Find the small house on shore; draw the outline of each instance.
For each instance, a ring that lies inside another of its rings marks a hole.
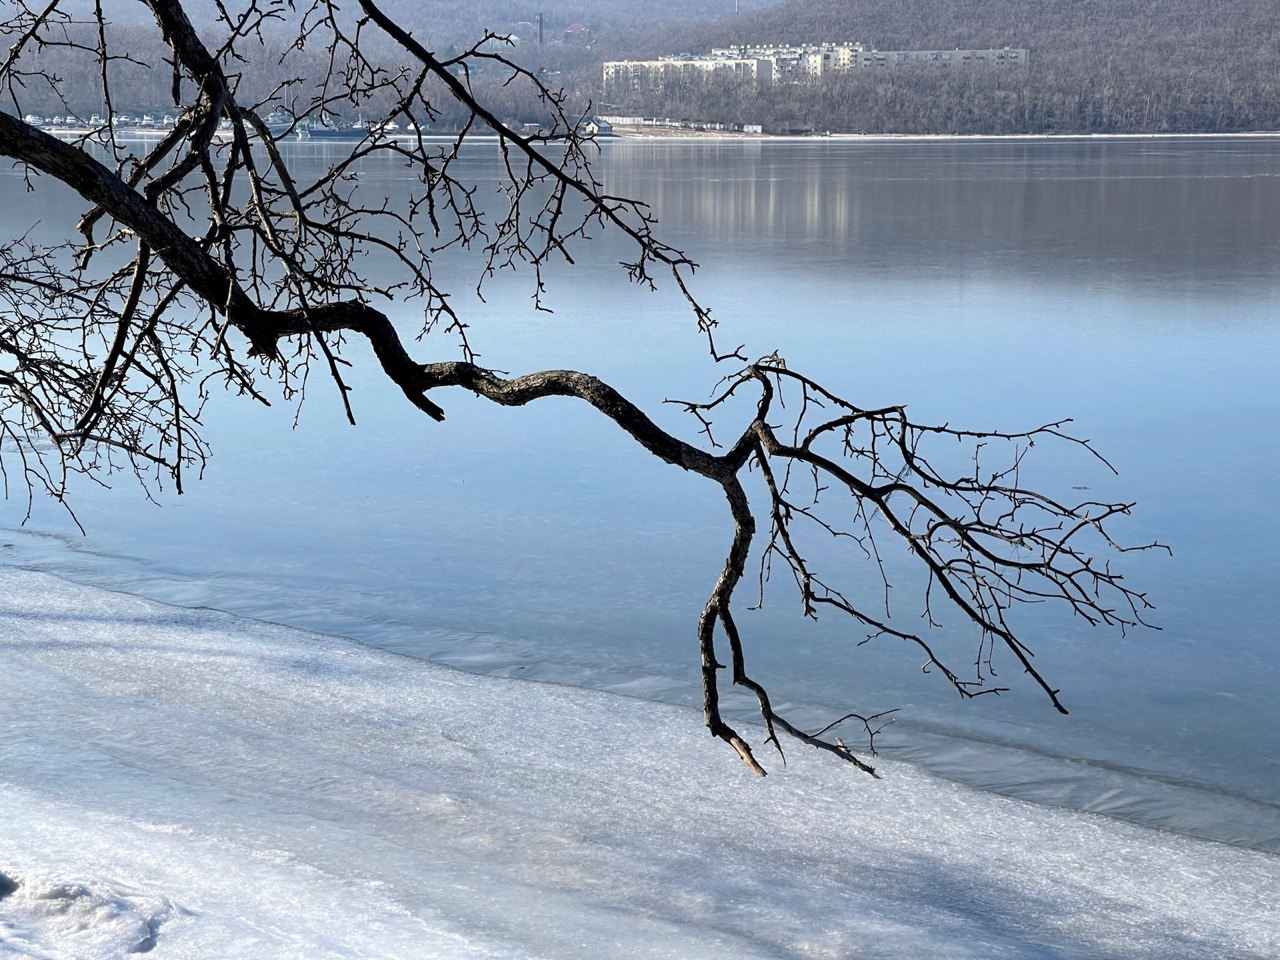
[[[594,138],[612,137],[615,135],[612,123],[601,117],[589,117],[580,124],[577,131],[579,135]]]

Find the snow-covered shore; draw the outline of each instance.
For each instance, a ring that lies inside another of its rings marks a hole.
[[[331,638],[206,611],[181,610],[32,573],[3,568],[0,572],[0,708],[0,873],[18,885],[0,881],[0,954],[84,960],[147,952],[158,958],[601,958],[606,957],[1257,958],[1280,956],[1280,858],[984,794],[932,778],[905,764],[885,763],[878,783],[826,758],[792,749],[789,766],[763,781],[749,777],[688,710],[566,687],[468,675]]]

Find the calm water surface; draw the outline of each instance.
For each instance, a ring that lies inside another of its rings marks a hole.
[[[1176,554],[1128,558],[1129,577],[1151,592],[1163,630],[1115,637],[1037,613],[1028,625],[1042,664],[1073,712],[1061,718],[1009,668],[1012,694],[965,703],[887,640],[860,648],[841,623],[804,624],[786,590],[774,590],[764,611],[745,617],[750,657],[783,703],[814,721],[848,709],[905,708],[885,747],[979,786],[1276,851],[1280,850],[1280,669],[1276,665],[1280,591],[1280,388],[1280,140],[863,143],[823,142],[608,143],[599,164],[611,190],[650,200],[669,240],[697,253],[699,290],[734,339],[756,354],[774,349],[866,404],[907,402],[918,419],[1023,427],[1068,415],[1121,469],[1118,481],[1081,459],[1045,452],[1045,469],[1067,483],[1141,503],[1123,532],[1131,542],[1158,537]],[[89,535],[81,538],[49,507],[6,539],[11,560],[185,604],[203,604],[354,636],[379,646],[472,669],[609,687],[642,696],[696,702],[695,621],[730,536],[721,498],[711,485],[653,460],[590,412],[558,399],[513,412],[452,394],[445,425],[426,423],[371,375],[356,396],[359,429],[344,428],[333,396],[318,388],[292,433],[292,411],[216,403],[209,416],[216,453],[205,483],[155,509],[129,489],[81,491],[79,509]],[[551,317],[530,310],[528,277],[499,277],[483,302],[465,301],[485,362],[513,373],[551,365],[583,368],[608,378],[674,429],[689,429],[664,397],[703,397],[719,375],[704,356],[690,316],[673,295],[628,289],[615,264],[626,248],[608,238],[583,252],[580,267],[554,277]],[[10,170],[0,172],[0,230],[68,221],[79,207],[69,198],[34,200]],[[364,169],[366,187],[402,197],[404,170],[390,163]],[[497,182],[496,159],[483,147],[468,160],[478,178]],[[324,147],[298,146],[295,162],[313,164]],[[449,356],[447,344],[426,344],[423,356]],[[10,502],[4,514],[16,529],[21,506]],[[462,279],[467,264],[450,261],[443,269]]]

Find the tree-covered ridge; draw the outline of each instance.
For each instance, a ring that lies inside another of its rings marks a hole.
[[[664,25],[675,24],[678,32],[693,22],[713,21],[733,14],[736,4],[744,11],[756,10],[777,0],[657,0],[640,6],[623,0],[434,0],[425,8],[415,0],[389,0],[384,5],[394,21],[408,25],[417,40],[446,58],[465,52],[487,35],[510,39],[489,41],[487,48],[515,59],[532,70],[544,72],[552,85],[566,85],[582,110],[593,96],[599,61]],[[96,67],[88,53],[98,41],[100,8],[103,38],[120,49],[143,52],[136,57],[113,59],[109,69],[118,96],[113,107],[130,114],[173,112],[171,72],[145,55],[158,44],[154,18],[146,4],[135,0],[58,0],[55,41],[39,49],[43,67],[58,78],[58,86],[34,82],[22,90],[23,109],[47,117],[73,115],[85,119],[104,110]],[[220,10],[234,18],[251,9],[267,15],[254,18],[256,49],[232,68],[256,98],[276,95],[275,105],[285,105],[297,93],[285,81],[313,82],[329,68],[325,51],[317,44],[295,46],[298,26],[305,14],[303,8],[283,0],[255,4],[248,0],[194,0],[187,11],[195,28],[214,45],[223,41],[227,33]],[[537,99],[503,84],[503,73],[482,61],[472,66],[472,76],[504,119],[516,124],[551,121]],[[25,5],[17,0],[0,0],[0,52],[22,36]],[[379,36],[369,35],[368,54],[392,71],[403,66],[403,57]],[[467,119],[447,102],[433,129],[454,130]],[[354,105],[343,105],[342,115],[351,120],[363,111]],[[389,106],[375,100],[365,105],[371,114]],[[542,14],[542,43],[538,43],[538,14]]]
[[[685,31],[688,41],[714,43],[811,40],[821,37],[861,40],[883,49],[911,47],[984,46],[997,40],[1017,46],[1057,47],[1092,46],[1116,51],[1155,44],[1169,52],[1207,43],[1224,48],[1231,43],[1262,45],[1275,40],[1280,19],[1274,4],[1263,0],[1031,0],[787,0],[779,5]]]
[[[403,23],[412,25],[420,40],[429,42],[460,43],[470,42],[487,30],[503,32],[518,24],[531,24],[542,13],[547,37],[558,37],[568,25],[582,24],[598,35],[666,23],[687,24],[698,21],[714,21],[734,15],[736,8],[748,13],[775,4],[778,0],[655,0],[641,5],[625,0],[433,0],[425,5],[418,0],[391,0],[384,4],[388,14]],[[151,12],[137,0],[63,0],[58,8],[84,21],[95,19],[100,5],[104,20],[117,23],[149,24]],[[249,6],[248,0],[197,0],[189,4],[188,15],[197,29],[217,22],[222,7],[233,14]],[[17,10],[15,3],[0,0],[0,22],[5,21],[4,10]],[[294,20],[298,16],[296,7],[292,12]]]
[[[702,0],[690,6],[663,0],[637,8],[617,0],[540,2],[536,0],[437,0],[426,17],[407,0],[390,0],[391,17],[447,57],[463,51],[487,29],[513,32],[518,39],[500,51],[566,91],[574,111],[667,116],[733,123],[760,123],[771,131],[816,130],[917,133],[1044,133],[1205,132],[1280,128],[1280,10],[1271,0],[1060,0],[786,0],[742,0],[742,15],[732,16],[734,0]],[[689,82],[668,86],[661,94],[603,95],[600,64],[603,60],[709,50],[717,45],[768,42],[859,41],[883,50],[1008,46],[1031,48],[1031,69],[1000,72],[975,64],[963,69],[911,65],[768,89],[717,82]],[[253,57],[233,66],[252,95],[286,103],[293,93],[280,83],[290,76],[313,82],[328,66],[317,46],[289,50],[294,12],[282,1],[271,6],[279,15],[262,25],[262,44]],[[78,49],[51,46],[41,51],[44,67],[60,77],[59,89],[36,83],[24,89],[24,107],[44,115],[102,112],[94,71]],[[172,108],[171,76],[161,65],[119,59],[111,67],[122,110],[164,112]],[[551,122],[537,98],[503,85],[503,76],[480,62],[471,77],[505,123]],[[129,19],[147,7],[132,0],[106,0],[107,36],[125,50],[148,50],[156,44],[154,25]],[[431,129],[451,131],[466,121],[466,114],[446,102]],[[373,38],[368,53],[392,68],[401,65],[394,50]],[[0,0],[0,46],[9,46],[14,18],[2,16],[14,4]],[[341,105],[345,119],[386,108],[388,104]],[[539,47],[530,18],[543,11],[545,43]],[[97,30],[77,15],[79,35],[80,42],[90,42]],[[217,7],[202,0],[195,13],[212,18]],[[220,35],[216,22],[198,28],[214,42]],[[93,9],[89,0],[76,0],[73,10]],[[589,29],[566,36],[566,30],[578,22]]]
[[[1270,129],[1280,126],[1280,10],[1270,0],[1060,0],[789,0],[781,5],[715,23],[631,35],[634,55],[772,41],[857,40],[883,50],[1002,46],[1027,47],[1033,51],[1031,70],[1010,72],[903,68],[872,75],[863,73],[821,84],[761,92],[698,84],[668,91],[658,102],[628,102],[626,108],[709,119],[743,119],[783,128],[953,133],[1202,131]]]

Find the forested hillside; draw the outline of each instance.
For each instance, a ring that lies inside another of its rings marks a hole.
[[[764,123],[779,128],[958,133],[1175,131],[1269,129],[1280,127],[1280,5],[1273,0],[790,0],[780,5],[716,23],[631,32],[625,40],[629,56],[706,49],[714,45],[774,41],[854,40],[885,50],[1010,46],[1032,48],[1029,69],[940,68],[932,64],[864,72],[826,82],[757,92],[716,85],[669,90],[662,99],[621,103],[619,109]]]
[[[600,61],[643,40],[661,45],[654,32],[670,25],[674,33],[733,14],[736,3],[744,13],[764,8],[778,0],[650,0],[642,5],[629,0],[402,0],[378,0],[379,6],[442,56],[470,47],[487,33],[509,38],[508,44],[493,43],[492,48],[544,72],[550,85],[566,84],[583,109],[594,92]],[[160,43],[154,17],[142,0],[60,0],[51,24],[60,41],[40,49],[41,64],[64,79],[65,102],[48,84],[24,84],[19,90],[22,110],[51,115],[70,112],[86,116],[104,109],[97,66],[90,53],[97,41],[96,9],[100,3],[110,43],[135,52],[135,60],[118,59],[111,68],[115,107],[130,112],[163,112],[171,103],[171,74],[164,62],[148,56]],[[268,96],[288,77],[305,81],[277,99],[278,105],[328,69],[324,51],[308,47],[292,49],[307,6],[284,0],[263,0],[258,7],[273,14],[261,23],[261,46],[243,46],[254,54],[236,62],[231,70],[243,78],[245,97]],[[537,99],[526,90],[503,87],[504,74],[496,68],[488,75],[474,74],[472,78],[498,113],[514,122],[541,120]],[[236,18],[250,6],[250,0],[187,0],[185,7],[198,30],[214,45],[227,34],[219,9]],[[0,0],[0,52],[16,40],[26,25],[17,0]],[[372,31],[365,36],[365,53],[376,59],[385,49],[389,68],[399,65],[390,48]],[[446,130],[466,117],[445,97],[438,126]],[[358,4],[338,3],[341,15],[353,20],[360,14]],[[537,15],[542,15],[540,44]]]
[[[1280,129],[1280,3],[1275,0],[793,0],[742,0],[742,15],[732,16],[735,0],[496,0],[382,0],[382,5],[442,54],[471,43],[487,29],[515,37],[505,52],[568,90],[574,110],[594,101],[598,112],[665,116],[765,125],[767,129],[926,133],[1031,133],[1172,132]],[[1009,46],[1031,48],[1030,67],[906,65],[763,89],[724,83],[689,83],[653,93],[603,96],[600,66],[602,60],[696,51],[733,43],[820,40],[860,41],[882,50]],[[266,26],[261,54],[236,66],[251,92],[269,97],[284,76],[311,77],[324,73],[323,56],[308,48],[282,57],[293,38],[298,13],[282,6],[282,19]],[[63,104],[47,88],[32,86],[22,91],[23,108],[42,113],[101,110],[96,71],[72,48],[46,48],[46,64],[66,77],[73,102]],[[163,110],[169,99],[169,71],[161,64],[118,62],[112,69],[118,108]],[[502,117],[515,123],[543,120],[536,99],[503,84],[505,76],[496,70],[471,77]],[[109,32],[123,37],[127,48],[145,52],[158,42],[144,5],[134,0],[108,0]],[[443,131],[464,118],[445,100],[435,126]],[[214,0],[206,0],[202,30],[216,37]],[[539,46],[533,17],[543,12],[544,43]],[[366,50],[376,55],[380,45],[372,38]],[[92,43],[88,24],[76,28]],[[0,47],[8,44],[0,22]]]
[[[401,21],[434,36],[447,38],[449,42],[470,38],[485,29],[499,30],[522,21],[530,21],[540,12],[551,27],[581,22],[592,28],[650,27],[657,23],[715,20],[733,15],[736,2],[742,11],[756,11],[778,0],[653,0],[639,5],[630,0],[428,0],[384,0],[378,6]],[[153,23],[154,17],[141,0],[61,0],[59,8],[80,19],[94,16],[99,2],[107,21]],[[214,21],[221,7],[235,15],[248,6],[248,0],[188,0],[183,7],[197,26]],[[283,13],[299,17],[305,4],[288,5],[282,0],[276,0]],[[0,0],[0,18],[13,1]],[[355,3],[338,5],[349,11],[357,9]]]

